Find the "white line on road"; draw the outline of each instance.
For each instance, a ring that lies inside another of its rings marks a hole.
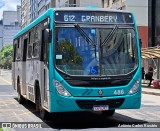
[[[17,115],[13,110],[13,114],[16,116]]]
[[[1,77],[0,76],[0,80],[10,85],[12,85],[12,82],[9,81]]]
[[[1,98],[1,96],[4,97],[15,96],[16,97],[18,95],[0,95]]]

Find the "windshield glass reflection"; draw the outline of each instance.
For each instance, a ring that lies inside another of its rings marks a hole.
[[[110,37],[108,37],[108,36],[113,29],[113,28],[109,29],[93,28],[80,28],[80,31],[75,28],[63,27],[59,27],[61,28],[57,28],[57,34],[56,39],[57,41],[55,47],[56,67],[60,70],[67,74],[72,75],[90,76],[92,75],[101,76],[116,75],[125,74],[130,72],[134,70],[137,66],[138,61],[137,52],[137,47],[135,33],[133,29],[125,29],[119,28],[114,31]],[[85,35],[87,35],[87,39],[86,36],[84,38],[84,34]],[[83,33],[79,32],[81,31],[85,32]],[[106,40],[107,37],[107,42]]]

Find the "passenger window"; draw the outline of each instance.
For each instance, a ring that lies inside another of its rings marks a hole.
[[[30,44],[34,42],[35,41],[34,34],[34,30],[32,28],[30,35]]]
[[[23,45],[23,61],[26,61],[26,59],[27,53],[26,55],[27,51],[28,38],[24,40]]]
[[[16,60],[20,60],[20,54],[21,50],[19,48],[17,49]]]
[[[47,40],[45,40],[48,38],[46,34],[45,31],[46,33],[46,29],[42,30],[42,61],[44,61],[44,65],[45,63],[48,67],[48,62],[49,48],[49,43],[47,43]],[[46,38],[46,37],[47,37],[47,38]]]
[[[17,49],[16,56],[16,60],[20,60],[21,58],[21,45],[20,47],[21,43],[21,39],[19,37],[18,42],[16,47]]]
[[[40,49],[39,48],[39,44],[37,43],[33,43],[33,57],[38,58],[40,53],[39,51]]]
[[[32,45],[29,44],[28,47],[28,53],[27,58],[30,58],[28,59],[32,58]]]
[[[16,40],[14,43],[13,50],[14,48],[13,55],[13,62],[15,62],[16,58],[17,45]]]

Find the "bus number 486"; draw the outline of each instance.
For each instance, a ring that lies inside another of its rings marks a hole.
[[[124,90],[122,89],[118,89],[120,90],[115,90],[114,93],[114,95],[123,95],[124,94]]]

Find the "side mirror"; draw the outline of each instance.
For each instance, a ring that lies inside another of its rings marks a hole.
[[[44,30],[44,41],[47,43],[51,43],[52,38],[52,34],[50,28],[49,30],[48,28]]]

